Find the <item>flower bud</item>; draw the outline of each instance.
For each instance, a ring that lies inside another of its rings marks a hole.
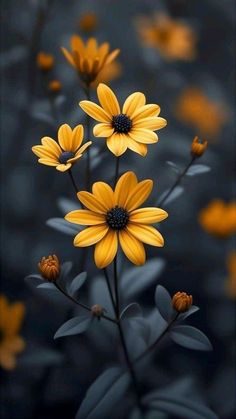
[[[192,142],[191,149],[191,153],[193,157],[201,157],[205,152],[208,146],[208,142],[205,140],[202,141],[202,143],[196,135]]]
[[[59,276],[60,272],[60,263],[58,257],[55,255],[50,255],[47,257],[43,257],[39,263],[38,262],[38,267],[40,272],[44,279],[48,280],[49,282],[53,282],[57,280]]]
[[[172,298],[172,304],[175,310],[179,313],[188,311],[191,306],[192,306],[193,300],[192,295],[189,295],[184,292],[177,292]]]
[[[60,92],[62,87],[62,85],[60,81],[58,80],[53,80],[51,81],[50,81],[48,85],[48,89],[51,93],[56,94]]]
[[[80,30],[86,33],[87,33],[91,32],[95,30],[97,26],[97,18],[95,13],[88,12],[82,16],[79,22],[79,26]]]
[[[48,71],[52,69],[54,65],[54,57],[52,54],[48,54],[44,52],[39,52],[37,56],[37,65],[40,70],[44,71]]]
[[[92,314],[96,317],[100,318],[103,314],[105,310],[104,309],[101,305],[96,304],[92,306],[91,309]]]

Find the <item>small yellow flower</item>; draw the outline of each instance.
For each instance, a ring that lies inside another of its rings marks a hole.
[[[32,150],[35,155],[39,157],[39,163],[50,166],[54,166],[59,171],[64,172],[72,167],[72,166],[77,160],[81,158],[84,152],[92,143],[91,141],[86,142],[82,147],[81,145],[83,140],[84,130],[82,125],[78,125],[72,130],[70,126],[66,124],[60,126],[58,133],[58,139],[59,145],[56,141],[49,137],[43,137],[41,141],[42,145],[37,145],[32,147]]]
[[[87,86],[94,82],[98,76],[100,72],[116,58],[119,53],[119,48],[109,53],[109,48],[110,48],[108,43],[103,43],[99,47],[95,38],[89,38],[86,44],[78,35],[74,35],[71,39],[71,53],[66,48],[62,47],[62,51],[65,57],[68,61],[78,72],[83,83]]]
[[[106,84],[99,84],[97,91],[98,98],[101,105],[100,107],[95,103],[85,100],[80,102],[81,108],[89,115],[100,123],[94,126],[93,132],[96,137],[105,137],[108,149],[115,155],[120,157],[128,148],[144,157],[147,152],[147,144],[152,144],[158,141],[157,134],[153,132],[165,127],[167,122],[164,118],[158,117],[161,108],[155,104],[146,104],[146,99],[144,93],[136,92],[130,95],[125,101],[121,109],[115,94]]]
[[[37,56],[37,65],[40,70],[45,71],[49,71],[53,68],[54,64],[54,56],[51,54],[50,54],[43,52],[39,52]]]
[[[196,136],[195,136],[192,142],[191,148],[191,152],[192,156],[198,158],[196,157],[201,157],[205,152],[208,146],[208,142],[205,140],[204,140],[201,142],[200,142],[198,137]]]
[[[50,282],[56,281],[58,279],[60,272],[60,263],[58,257],[54,254],[55,255],[50,255],[47,257],[43,257],[39,263],[38,262],[38,267],[40,272],[43,277],[44,278]]]
[[[96,89],[100,82],[101,83],[108,83],[120,77],[122,73],[122,67],[120,63],[116,60],[114,61],[113,61],[108,65],[103,68],[96,79],[91,85],[92,88]]]
[[[86,247],[95,244],[94,258],[97,267],[101,269],[109,265],[115,257],[117,252],[119,242],[122,249],[129,260],[136,265],[141,265],[145,263],[146,256],[143,243],[159,247],[164,246],[164,240],[162,236],[151,224],[159,222],[167,218],[168,214],[162,209],[153,207],[143,208],[138,208],[148,197],[152,190],[153,184],[152,180],[146,180],[138,182],[136,176],[133,172],[127,172],[118,179],[114,192],[108,184],[101,182],[97,182],[93,184],[92,193],[82,191],[78,193],[78,198],[87,209],[76,210],[69,213],[64,217],[68,221],[77,224],[89,226],[77,235],[74,240],[74,246],[81,247]]]
[[[62,87],[62,85],[60,81],[58,80],[53,80],[49,82],[48,87],[49,91],[53,93],[59,93],[61,91]]]
[[[236,298],[236,250],[233,250],[228,256],[226,261],[228,272],[228,276],[225,282],[225,286],[227,294],[232,298]]]
[[[167,60],[193,60],[196,55],[196,41],[197,39],[193,29],[187,24],[180,20],[173,19],[167,15],[162,13],[157,13],[151,18],[145,17],[140,17],[137,21],[137,29],[144,44],[150,47],[156,48],[163,57]]]
[[[1,295],[0,298],[0,365],[3,369],[10,370],[14,369],[16,366],[16,355],[24,350],[25,346],[25,343],[23,339],[19,334],[20,329],[24,318],[25,311],[25,307],[23,303],[19,302],[9,303],[5,296]]]
[[[97,18],[96,14],[91,12],[88,12],[84,14],[79,21],[79,29],[84,32],[87,33],[94,31],[97,27]]]
[[[182,312],[186,312],[192,306],[193,300],[192,295],[189,295],[184,292],[178,292],[173,296],[172,300],[172,304],[176,311],[181,313]]]
[[[206,208],[202,209],[199,215],[199,221],[203,229],[208,233],[213,235],[217,237],[224,238],[228,237],[236,233],[236,202],[226,203],[222,200],[216,199],[211,202]]]

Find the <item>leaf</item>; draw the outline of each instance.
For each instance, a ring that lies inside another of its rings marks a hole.
[[[185,319],[193,314],[199,310],[199,307],[194,305],[192,306],[191,306],[189,310],[183,313],[180,313],[178,316],[178,317],[177,321],[181,321],[185,320]]]
[[[92,321],[92,317],[87,315],[83,315],[85,316],[78,316],[71,319],[66,322],[59,328],[54,336],[54,339],[61,337],[66,336],[74,335],[82,333],[87,330],[90,325]]]
[[[63,215],[65,215],[71,211],[76,210],[82,208],[78,200],[77,202],[67,198],[62,197],[58,199],[57,203],[60,210],[62,211]]]
[[[18,364],[19,367],[30,367],[28,366],[35,367],[43,367],[55,365],[60,365],[63,361],[64,357],[60,352],[53,350],[39,347],[35,347],[34,350],[26,351],[23,355],[19,357]]]
[[[126,329],[126,335],[125,339],[128,350],[129,356],[132,360],[137,358],[143,353],[144,353],[147,348],[147,342],[148,338],[146,338],[145,334],[145,327],[144,325],[137,322],[133,319],[129,319],[128,323],[128,327]],[[149,330],[146,330],[146,335],[148,335]]]
[[[168,198],[164,200],[165,197],[168,193],[170,189],[167,190],[162,193],[158,201],[159,202],[161,202],[163,199],[165,204],[166,205],[171,203],[175,200],[184,192],[184,188],[183,187],[178,185],[175,188],[168,197]]]
[[[174,326],[169,333],[173,341],[178,344],[187,348],[192,349],[205,351],[212,350],[212,346],[209,340],[205,334],[196,328],[191,326],[186,325],[182,325],[180,326]]]
[[[168,321],[169,322],[173,314],[172,300],[169,293],[168,292],[163,286],[159,285],[156,287],[155,298],[155,303],[157,308],[164,320]]]
[[[24,279],[26,283],[30,286],[34,286],[34,287],[42,283],[43,279],[41,275],[39,274],[33,274],[26,276]]]
[[[101,374],[89,388],[83,401],[76,416],[76,419],[103,419],[110,416],[109,415],[114,407],[125,393],[128,387],[130,379],[128,373],[122,373],[122,370],[118,367],[111,367]]]
[[[171,168],[175,173],[179,174],[181,170],[174,162],[170,161],[166,161],[166,164],[171,167]]]
[[[84,283],[87,277],[87,272],[82,272],[74,278],[68,288],[68,293],[73,296],[82,286]]]
[[[46,225],[56,230],[68,235],[73,236],[74,236],[79,233],[82,229],[82,227],[72,223],[70,223],[62,218],[52,218],[46,221]]]
[[[53,283],[47,282],[43,282],[43,283],[38,285],[37,288],[42,289],[44,289],[56,291],[58,292],[59,291]]]
[[[212,169],[209,166],[201,164],[195,164],[190,167],[186,173],[186,176],[193,176],[209,172]]]
[[[135,296],[150,286],[151,286],[154,281],[156,282],[158,278],[162,273],[164,269],[165,265],[165,260],[158,258],[153,258],[147,262],[144,266],[138,267],[133,267],[127,270],[123,276],[121,280],[121,287],[124,298],[130,298]]]
[[[67,261],[62,264],[61,269],[59,280],[60,284],[62,284],[67,281],[67,276],[68,276],[71,270],[73,265],[71,261]]]
[[[132,303],[125,307],[121,313],[120,318],[129,318],[138,317],[142,316],[142,310],[139,304],[137,303]]]

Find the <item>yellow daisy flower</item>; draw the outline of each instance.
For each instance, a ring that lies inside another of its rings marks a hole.
[[[3,369],[10,370],[14,369],[16,365],[16,355],[24,350],[25,346],[25,342],[21,336],[19,336],[19,331],[21,327],[23,320],[25,312],[25,308],[23,303],[18,302],[11,304],[8,301],[2,294],[0,297],[0,365]]]
[[[167,218],[168,214],[162,209],[153,207],[139,208],[152,192],[153,182],[149,179],[138,182],[135,174],[130,171],[121,176],[116,185],[114,192],[108,184],[101,182],[97,182],[93,184],[92,193],[85,191],[78,192],[78,198],[87,209],[76,210],[69,213],[64,217],[68,221],[77,224],[90,226],[77,235],[74,240],[74,245],[80,247],[86,247],[95,244],[95,250],[94,255],[96,266],[101,269],[109,265],[115,257],[117,252],[119,242],[122,249],[129,260],[136,265],[141,265],[145,263],[146,257],[143,243],[159,247],[164,246],[164,240],[161,234],[150,224],[159,222]]]
[[[38,162],[49,166],[54,166],[59,171],[64,172],[72,167],[72,166],[77,160],[81,158],[84,152],[92,143],[91,141],[86,142],[82,147],[81,144],[83,140],[84,130],[82,125],[77,125],[73,130],[68,124],[64,124],[59,127],[58,133],[58,143],[50,137],[43,137],[41,140],[42,145],[37,145],[32,147],[32,150],[35,155],[39,157]]]
[[[89,115],[100,123],[94,126],[93,132],[96,137],[103,137],[107,138],[107,146],[112,153],[117,156],[121,156],[128,148],[144,157],[147,152],[147,144],[157,143],[158,139],[157,134],[153,132],[166,126],[167,122],[164,118],[158,117],[161,108],[155,104],[150,104],[146,105],[146,99],[144,93],[136,92],[127,97],[123,105],[122,110],[114,93],[106,84],[99,84],[97,91],[98,98],[101,106],[86,100],[80,102],[81,108]]]
[[[89,38],[86,44],[78,35],[71,36],[71,51],[69,52],[66,48],[62,47],[62,51],[65,57],[68,61],[78,72],[82,80],[86,85],[90,85],[97,77],[100,72],[116,58],[119,53],[119,48],[109,53],[109,43],[102,43],[99,47],[95,38]]]

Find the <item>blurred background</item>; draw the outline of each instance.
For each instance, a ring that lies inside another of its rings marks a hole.
[[[78,105],[84,94],[75,73],[62,54],[60,46],[68,48],[72,34],[78,34],[85,39],[93,35],[100,42],[109,41],[111,49],[120,48],[121,53],[102,79],[113,88],[122,102],[133,91],[145,92],[147,103],[158,103],[161,107],[161,116],[167,119],[169,125],[160,132],[158,145],[150,146],[146,159],[128,151],[122,159],[121,170],[133,169],[140,179],[153,178],[155,185],[151,200],[153,206],[176,179],[176,169],[169,160],[182,169],[189,163],[191,143],[195,135],[208,141],[208,149],[199,162],[210,167],[210,171],[184,178],[180,192],[165,207],[169,213],[169,219],[160,227],[166,242],[164,249],[148,248],[149,257],[159,257],[165,261],[165,267],[157,280],[138,297],[139,303],[148,309],[153,307],[153,292],[157,283],[164,285],[170,292],[185,291],[193,295],[194,303],[201,308],[191,322],[205,332],[215,348],[212,354],[186,350],[167,341],[154,360],[158,373],[148,375],[145,386],[160,385],[189,375],[212,409],[223,419],[235,418],[235,340],[236,258],[234,236],[236,230],[235,199],[235,104],[233,95],[235,70],[235,12],[233,0],[207,0],[203,2],[182,0],[157,1],[153,0],[60,0],[32,0],[18,1],[1,1],[1,124],[2,216],[3,221],[2,242],[1,316],[7,304],[18,304],[11,313],[24,341],[19,347],[16,362],[12,366],[2,354],[0,341],[1,383],[1,419],[73,418],[89,385],[112,359],[112,347],[101,336],[99,344],[94,336],[64,338],[54,342],[53,336],[58,327],[74,313],[74,307],[63,299],[37,291],[24,281],[24,277],[37,271],[37,264],[41,257],[55,252],[62,261],[73,261],[72,276],[80,272],[81,253],[72,246],[73,237],[51,228],[45,223],[49,219],[63,216],[76,202],[68,175],[39,164],[30,149],[45,135],[56,138],[58,124],[67,123],[73,126],[85,122],[85,117]],[[110,182],[113,178],[114,162],[111,153],[107,153],[94,160],[92,179]],[[98,274],[92,262],[87,268],[90,277],[82,293],[83,301],[93,303],[93,280]],[[83,160],[73,171],[79,184],[84,187],[85,164]],[[49,54],[49,69],[45,71],[37,58],[39,52]],[[100,149],[103,141],[95,138],[94,154]],[[48,84],[54,80],[60,81],[53,87]],[[97,100],[95,88],[92,97]]]

